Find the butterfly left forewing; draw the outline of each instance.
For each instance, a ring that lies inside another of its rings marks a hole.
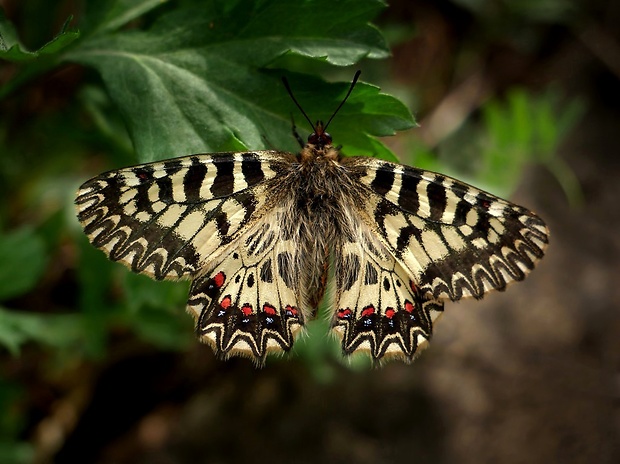
[[[121,262],[135,272],[145,274],[156,279],[188,278],[200,272],[204,263],[209,261],[222,247],[231,242],[256,220],[266,213],[266,184],[288,166],[292,155],[274,151],[195,155],[121,169],[104,173],[84,183],[79,189],[76,203],[79,219],[89,240],[108,255],[110,259]]]

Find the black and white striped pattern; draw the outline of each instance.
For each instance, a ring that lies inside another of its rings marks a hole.
[[[81,186],[76,202],[79,219],[92,243],[105,251],[112,260],[123,262],[135,272],[146,274],[156,279],[175,279],[193,276],[200,271],[204,260],[241,234],[254,216],[257,209],[264,207],[265,199],[264,189],[260,184],[274,179],[282,167],[283,155],[277,152],[262,152],[258,153],[223,153],[211,155],[196,155],[122,169],[101,174]]]
[[[360,181],[369,187],[374,194],[367,204],[367,214],[371,214],[381,236],[397,258],[414,278],[421,289],[436,298],[456,300],[469,295],[478,298],[491,289],[503,290],[509,282],[521,280],[533,269],[535,262],[542,258],[548,239],[548,229],[540,218],[527,210],[447,176],[387,162],[362,160],[357,167],[361,173]]]
[[[88,181],[80,188],[76,202],[78,217],[93,244],[134,271],[159,279],[192,279],[187,311],[196,318],[198,336],[222,356],[243,355],[262,362],[268,353],[288,351],[307,320],[314,318],[321,300],[331,313],[333,331],[341,338],[344,353],[366,352],[374,359],[397,358],[410,361],[431,338],[433,323],[442,312],[445,301],[471,296],[479,299],[489,290],[504,290],[509,283],[523,279],[543,256],[549,233],[543,221],[532,212],[447,176],[366,157],[344,158],[326,141],[321,146],[308,144],[299,155],[273,151],[195,155],[107,172]],[[332,293],[325,290],[332,265],[334,278]]]

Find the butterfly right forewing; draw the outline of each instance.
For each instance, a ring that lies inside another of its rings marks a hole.
[[[376,235],[403,265],[418,287],[432,298],[456,300],[469,296],[480,298],[490,290],[502,290],[513,281],[523,280],[543,256],[549,240],[549,231],[542,219],[530,211],[450,177],[427,171],[369,158],[352,158],[348,165],[357,172],[366,192],[366,199],[360,212],[372,222]]]

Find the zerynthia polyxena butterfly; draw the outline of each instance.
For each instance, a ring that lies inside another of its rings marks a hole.
[[[344,157],[326,131],[328,124],[318,122],[299,154],[271,150],[193,155],[103,173],[80,186],[76,201],[79,219],[91,243],[135,272],[157,279],[192,279],[187,308],[195,318],[197,335],[221,356],[246,355],[262,363],[268,353],[288,351],[306,323],[315,316],[320,302],[328,310],[332,329],[342,340],[343,353],[365,352],[375,359],[398,358],[411,361],[432,336],[433,321],[443,312],[444,301],[469,297],[480,298],[490,290],[504,290],[509,283],[524,279],[542,257],[549,240],[546,224],[530,211],[448,176],[369,157]],[[332,118],[348,98],[359,74]],[[287,83],[283,81],[294,102],[301,109]]]

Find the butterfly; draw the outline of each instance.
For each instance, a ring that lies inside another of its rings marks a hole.
[[[328,122],[312,124],[284,79],[285,88],[314,129],[299,154],[270,150],[192,155],[106,172],[85,182],[79,189],[76,200],[78,218],[93,245],[137,273],[157,279],[191,279],[187,310],[195,318],[197,336],[223,358],[236,355],[249,357],[261,364],[268,354],[286,352],[322,303],[329,313],[332,332],[341,338],[344,354],[363,352],[375,360],[395,358],[410,362],[431,339],[434,321],[443,313],[444,302],[469,297],[480,298],[490,290],[504,290],[509,283],[524,279],[544,254],[550,234],[542,219],[528,210],[448,176],[369,157],[345,157],[333,143],[327,127],[351,93],[359,76],[358,70],[347,94]]]

